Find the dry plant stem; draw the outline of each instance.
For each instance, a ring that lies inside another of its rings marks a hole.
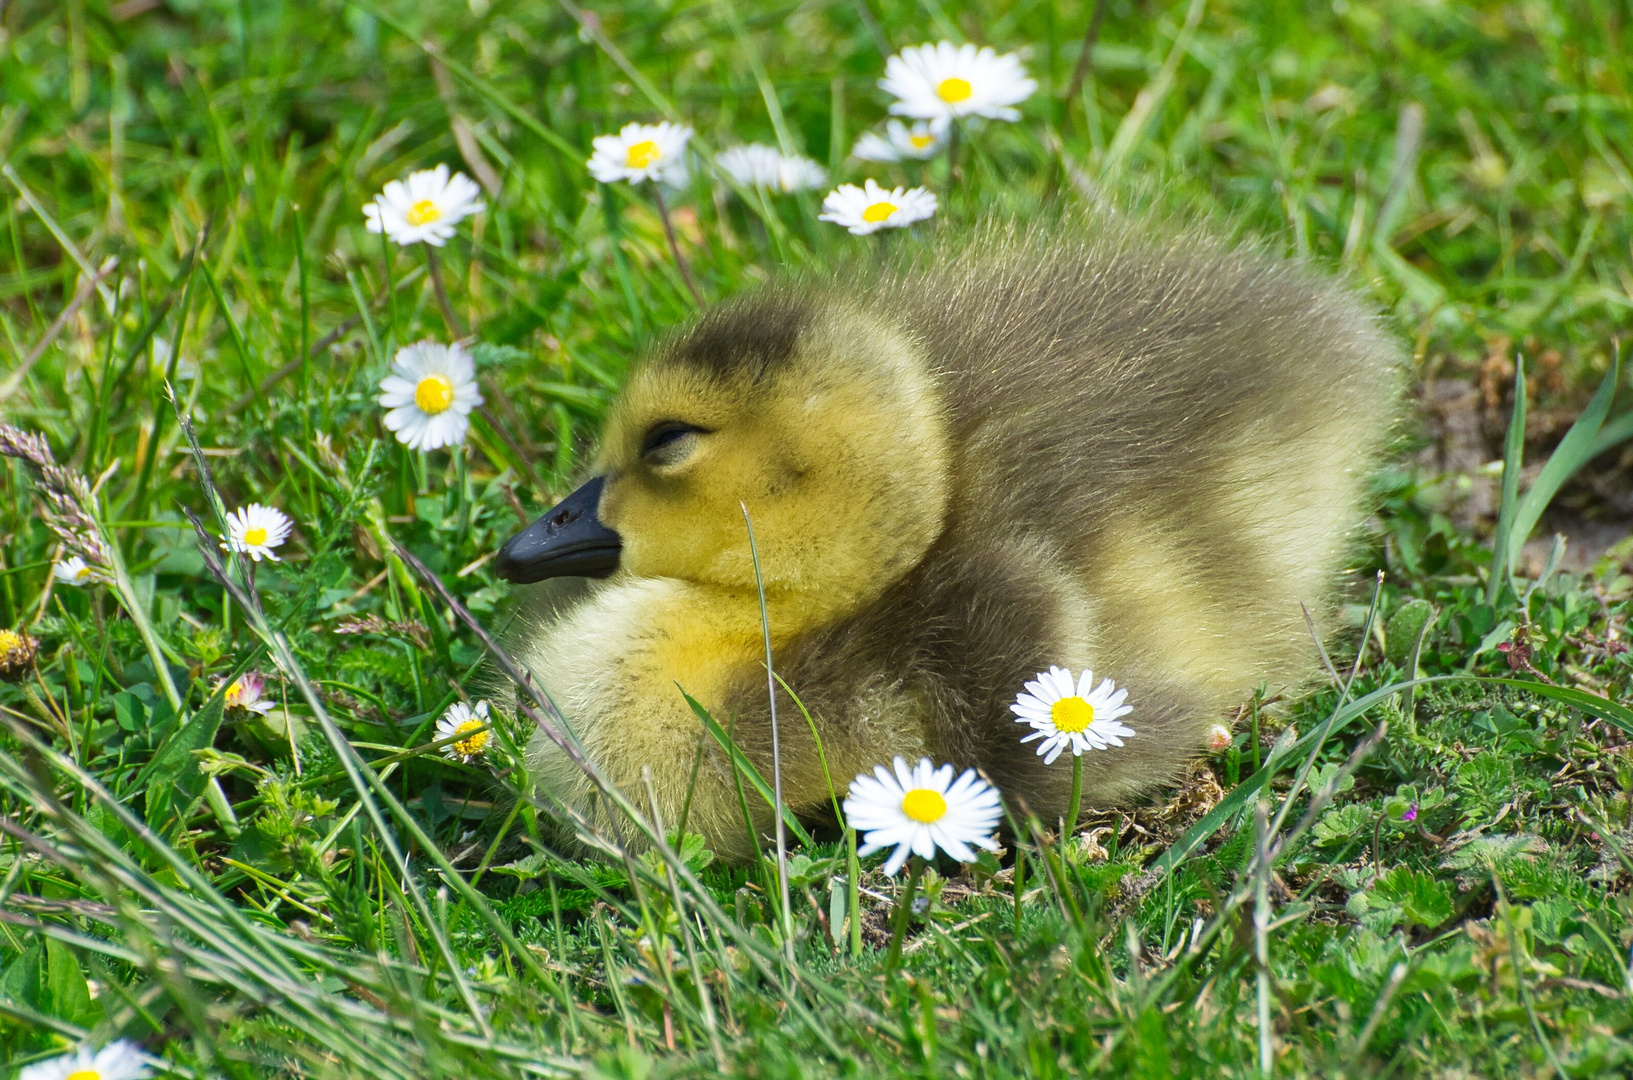
[[[924,860],[914,854],[910,858],[908,879],[898,900],[886,962],[886,972],[893,972],[899,967],[905,933],[911,916],[918,883],[925,866]]]
[[[1096,0],[1092,16],[1085,33],[1080,54],[1065,96],[1065,109],[1068,115],[1073,103],[1077,98],[1087,77],[1093,72],[1093,52],[1098,40],[1108,4],[1106,0]]]
[[[705,304],[691,273],[690,268],[679,247],[667,206],[662,194],[660,183],[654,178],[650,183],[654,201],[658,210],[668,244],[683,281],[695,302],[700,308]]]
[[[428,273],[446,326],[450,335],[457,339],[464,338],[466,334],[461,322],[457,318],[453,310],[446,291],[441,270],[440,261],[433,246],[426,243],[425,248]]]
[[[787,849],[780,761],[780,742],[777,715],[776,680],[772,659],[772,646],[764,588],[750,516],[745,503],[740,503],[746,527],[756,579],[765,650],[765,663],[767,668],[774,793],[778,883],[780,896],[782,933],[787,960],[791,965],[794,958],[791,910],[787,868]]]

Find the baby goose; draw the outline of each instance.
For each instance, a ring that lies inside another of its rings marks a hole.
[[[714,307],[635,366],[609,415],[592,480],[503,547],[498,572],[516,583],[563,575],[607,578],[537,618],[515,651],[561,706],[587,753],[642,806],[646,768],[669,826],[679,821],[702,747],[686,825],[727,856],[752,852],[730,764],[681,696],[682,687],[728,727],[763,775],[770,777],[770,733],[760,611],[743,507],[752,515],[778,672],[811,711],[835,786],[897,754],[981,768],[1006,795],[1051,818],[1065,810],[1072,767],[1042,763],[1008,709],[1026,680],[1052,665],[1091,669],[1128,689],[1135,738],[1084,758],[1084,805],[1115,803],[1172,777],[1199,751],[1206,730],[1263,682],[1294,683],[1307,675],[1314,650],[1299,606],[1329,599],[1361,514],[1365,480],[1389,426],[1399,354],[1372,314],[1349,292],[1303,266],[1199,238],[1142,242],[1127,227],[991,230],[898,267],[770,286]],[[819,816],[832,804],[814,742],[802,717],[785,696],[778,707],[785,798],[796,814]],[[552,795],[587,808],[589,786],[553,744],[537,739],[529,754],[535,777]],[[756,829],[769,828],[770,812],[749,792]]]

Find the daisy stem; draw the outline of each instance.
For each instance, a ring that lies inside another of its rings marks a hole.
[[[690,268],[679,247],[668,210],[658,182],[653,179],[651,186],[654,201],[664,228],[666,239],[683,281],[697,305],[702,308],[704,302],[700,292],[691,274]]]
[[[910,918],[919,880],[925,867],[925,860],[915,855],[910,857],[908,879],[898,900],[886,964],[886,971],[894,972],[900,964],[903,940]]]
[[[439,260],[433,247],[427,243],[425,247],[428,273],[448,331],[454,338],[462,338],[467,335],[454,313],[445,288]]]
[[[1082,782],[1082,754],[1073,754],[1073,779],[1069,805],[1062,836],[1063,842],[1074,833],[1078,820],[1081,804]]]

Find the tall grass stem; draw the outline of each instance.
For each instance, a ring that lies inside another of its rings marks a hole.
[[[783,942],[787,960],[791,965],[794,960],[791,910],[787,866],[787,844],[784,818],[785,808],[783,793],[779,728],[777,716],[777,681],[773,664],[772,643],[764,585],[750,514],[745,503],[740,502],[748,538],[756,581],[765,652],[772,756],[777,873]]]

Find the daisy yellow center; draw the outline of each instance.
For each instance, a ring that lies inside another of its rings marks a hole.
[[[887,202],[880,202],[868,206],[863,210],[862,215],[863,220],[869,223],[877,223],[885,221],[900,208],[894,204]]]
[[[453,405],[454,393],[452,382],[445,376],[440,374],[432,374],[421,379],[416,386],[414,397],[415,403],[420,410],[429,415],[438,415],[448,410]]]
[[[916,134],[908,136],[911,144],[915,149],[922,150],[931,145],[935,140],[935,136],[927,134]]]
[[[405,215],[406,222],[412,226],[420,226],[436,222],[443,216],[440,209],[432,199],[422,199],[413,204]]]
[[[1051,705],[1051,720],[1058,731],[1069,733],[1082,733],[1095,719],[1094,707],[1081,696],[1062,697]]]
[[[243,542],[249,546],[260,546],[265,544],[268,538],[268,530],[261,526],[253,526],[246,529],[243,535]]]
[[[628,146],[627,153],[627,167],[634,169],[641,169],[649,166],[658,159],[661,153],[656,143],[651,140],[645,140]]]
[[[453,734],[462,736],[467,732],[475,732],[453,743],[454,749],[463,756],[473,756],[481,753],[490,737],[490,730],[476,730],[486,726],[484,721],[474,718],[459,725]]]
[[[967,80],[956,77],[950,77],[940,82],[937,87],[937,94],[945,102],[949,104],[956,104],[969,98],[972,93],[972,86]]]
[[[88,564],[77,568],[73,573],[74,580],[79,581],[83,581],[91,576],[92,571]]]
[[[224,703],[229,709],[242,705],[244,694],[244,688],[241,680],[235,680],[228,688],[224,696]]]
[[[99,1070],[91,1069],[79,1070],[67,1075],[66,1080],[102,1080],[102,1075]]]
[[[943,796],[934,790],[918,788],[906,792],[902,801],[902,812],[915,821],[926,824],[934,823],[944,816],[947,811],[947,805]]]
[[[23,643],[22,637],[14,631],[8,630],[0,630],[0,655],[22,647]]]

